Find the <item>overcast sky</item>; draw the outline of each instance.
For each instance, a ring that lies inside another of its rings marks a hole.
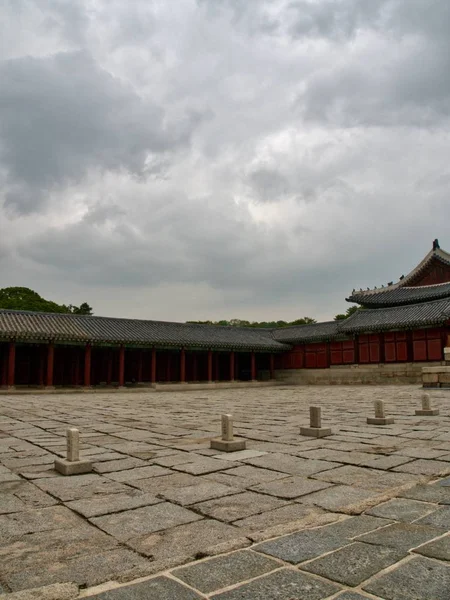
[[[354,288],[379,286],[406,274],[428,252],[435,237],[450,251],[450,1],[436,0],[0,0],[0,286],[28,286],[55,302],[92,304],[95,314],[173,320],[239,318],[254,320],[293,319],[308,315],[323,321],[348,308],[345,299]]]

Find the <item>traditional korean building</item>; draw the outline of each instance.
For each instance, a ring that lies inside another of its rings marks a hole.
[[[437,239],[429,253],[409,274],[386,286],[352,293],[346,300],[362,307],[346,320],[275,329],[256,329],[63,314],[0,310],[0,383],[3,388],[24,387],[76,387],[142,385],[197,382],[250,381],[277,379],[289,383],[420,382],[422,365],[441,364],[450,329],[450,254],[440,249]]]
[[[297,381],[322,382],[339,382],[370,381],[395,379],[401,381],[420,381],[422,364],[435,363],[439,365],[444,360],[443,351],[450,333],[450,254],[440,248],[438,240],[435,240],[431,249],[422,261],[405,276],[380,288],[352,292],[346,300],[362,307],[347,319],[279,330],[273,334],[276,340],[293,345],[291,351],[281,356],[278,366],[283,371],[302,370],[302,377],[297,377]],[[326,375],[313,375],[308,381],[308,370],[329,369]],[[286,381],[296,379],[286,372],[282,377]]]

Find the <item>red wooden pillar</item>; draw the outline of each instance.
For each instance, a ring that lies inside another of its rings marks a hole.
[[[169,382],[171,381],[171,361],[172,357],[170,352],[168,352],[166,356],[167,356],[166,369],[166,381]]]
[[[231,351],[230,354],[229,361],[230,381],[234,381],[235,377],[235,355],[234,351]]]
[[[198,360],[197,353],[194,352],[192,356],[193,368],[192,366],[193,376],[193,381],[198,381]]]
[[[0,347],[1,368],[0,377],[0,386],[2,387],[6,387],[7,383],[7,358],[6,347],[4,348]]]
[[[256,381],[256,357],[255,352],[251,352],[251,379],[252,381]]]
[[[75,350],[75,357],[74,376],[73,385],[77,386],[79,385],[80,373],[80,352],[78,346]]]
[[[106,381],[107,385],[111,385],[112,381],[113,365],[113,350],[109,348],[108,352],[107,361],[107,374]]]
[[[274,379],[274,355],[272,352],[270,355],[270,364],[269,368],[270,372],[270,379]]]
[[[235,377],[238,381],[239,379],[239,353],[235,353]]]
[[[143,358],[142,354],[143,354],[142,350],[139,350],[138,355],[138,362],[137,381],[138,383],[142,382],[142,374],[143,362]]]
[[[185,349],[181,349],[180,354],[180,381],[181,383],[185,383],[186,379],[186,356]]]
[[[119,387],[124,387],[125,379],[125,348],[122,344],[119,349],[119,375],[118,379]]]
[[[215,355],[214,360],[214,379],[215,381],[219,381],[220,374],[219,369],[219,354],[218,351]]]
[[[156,383],[156,350],[157,349],[153,348],[151,354],[151,382],[152,384]]]
[[[8,387],[14,387],[15,383],[15,360],[16,346],[14,340],[9,343],[8,351],[7,384]]]
[[[91,387],[91,365],[92,351],[92,347],[89,343],[85,345],[84,368],[84,387]]]
[[[207,365],[207,376],[208,382],[212,382],[213,381],[212,376],[213,378],[212,372],[213,354],[212,350],[208,350]]]
[[[47,362],[46,383],[46,387],[52,388],[53,386],[54,363],[54,344],[50,341],[47,347]]]
[[[44,347],[40,346],[39,349],[39,354],[38,375],[38,385],[41,387],[45,386],[44,385],[44,366],[45,362],[44,351]]]

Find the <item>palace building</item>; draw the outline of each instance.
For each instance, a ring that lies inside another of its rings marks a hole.
[[[354,290],[347,300],[360,305],[360,309],[345,320],[274,329],[245,328],[51,313],[0,310],[0,380],[2,388],[39,387],[43,388],[142,385],[154,385],[172,383],[250,381],[278,379],[287,383],[367,383],[377,381],[419,382],[422,365],[442,364],[450,328],[450,254],[440,249],[436,239],[429,253],[409,274],[383,287],[358,292]]]

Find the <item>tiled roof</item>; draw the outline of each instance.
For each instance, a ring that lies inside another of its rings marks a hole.
[[[277,329],[272,332],[275,339],[281,342],[296,343],[302,343],[324,341],[335,339],[339,334],[339,321],[326,322],[288,327]]]
[[[450,265],[450,254],[440,248],[437,240],[435,240],[432,248],[418,265],[411,271],[396,282],[382,288],[356,291],[354,289],[352,293],[346,300],[350,302],[355,302],[366,306],[385,305],[390,303],[383,300],[378,301],[378,298],[384,298],[384,294],[391,294],[395,291],[402,288],[415,289],[419,289],[411,286],[420,274],[430,267],[432,263],[439,262],[445,265]],[[404,302],[397,302],[397,298],[391,295],[391,302],[396,304],[401,303],[406,304],[407,294],[398,297]],[[424,297],[424,300],[428,300],[445,297],[433,295],[430,291],[430,295]],[[422,297],[417,296],[417,298],[413,296],[410,302],[422,301]],[[427,289],[437,286],[422,286]]]
[[[411,305],[379,309],[362,309],[356,312],[349,318],[340,322],[340,332],[344,334],[349,334],[376,331],[383,331],[395,329],[406,329],[443,324],[450,319],[450,299]]]
[[[279,341],[292,344],[297,344],[328,341],[345,338],[357,333],[417,328],[443,324],[450,319],[450,298],[448,299],[411,305],[373,309],[361,309],[345,320],[335,321],[277,329],[273,331],[274,338]]]
[[[446,298],[450,298],[450,283],[443,283],[434,285],[415,287],[390,287],[379,290],[374,290],[351,294],[353,295],[347,300],[367,306],[392,306],[417,303]]]
[[[106,343],[152,346],[164,346],[205,348],[265,351],[288,351],[289,347],[272,338],[272,330],[240,327],[230,327],[117,318],[51,313],[39,313],[22,311],[0,310],[0,338],[7,339],[29,340]]]

